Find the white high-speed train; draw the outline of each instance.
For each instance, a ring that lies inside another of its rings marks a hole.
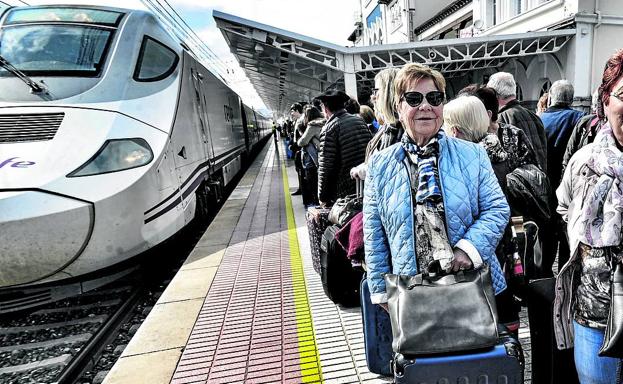
[[[10,7],[0,19],[0,313],[52,299],[52,287],[60,282],[83,284],[97,272],[119,264],[169,238],[192,220],[198,211],[209,209],[211,198],[237,174],[245,157],[270,133],[271,121],[244,105],[236,94],[208,70],[148,12],[106,7],[72,6]],[[33,294],[33,287],[42,289]]]

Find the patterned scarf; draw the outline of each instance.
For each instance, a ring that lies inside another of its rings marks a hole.
[[[621,245],[622,238],[623,184],[623,153],[617,148],[610,124],[606,124],[596,137],[590,158],[586,162],[587,166],[596,173],[599,177],[594,187],[587,197],[581,212],[579,240],[587,245],[598,248]]]
[[[483,138],[478,144],[485,148],[488,156],[493,164],[504,162],[508,159],[509,155],[504,149],[498,137],[494,134],[486,134]]]
[[[413,155],[417,158],[418,180],[418,184],[416,194],[416,203],[422,203],[425,201],[435,201],[441,198],[442,196],[438,181],[437,159],[439,152],[439,140],[442,136],[442,130],[437,135],[430,140],[427,144],[422,147],[418,147],[406,133],[402,135],[401,145],[409,154]]]

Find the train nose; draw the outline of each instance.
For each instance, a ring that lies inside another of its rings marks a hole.
[[[88,241],[92,230],[93,218],[93,208],[90,203],[40,191],[12,191],[8,192],[0,192],[0,287],[29,283],[39,280],[57,272],[70,263],[78,256]]]

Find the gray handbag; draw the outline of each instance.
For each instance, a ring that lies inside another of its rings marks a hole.
[[[411,356],[458,352],[480,349],[495,346],[498,340],[497,323],[497,312],[489,268],[486,264],[479,268],[441,276],[432,276],[424,273],[413,276],[385,274],[386,289],[393,336],[392,349],[397,353]]]

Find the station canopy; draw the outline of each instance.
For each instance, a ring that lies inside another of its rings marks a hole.
[[[512,58],[558,52],[575,34],[575,29],[535,32],[519,34],[423,41],[399,44],[353,47],[344,47],[214,10],[213,16],[231,50],[267,107],[276,112],[285,112],[292,103],[303,100],[308,101],[328,89],[340,88],[353,95],[373,87],[374,76],[381,70],[391,67],[400,67],[410,62],[417,62],[429,65],[443,73],[446,78],[459,77],[478,69],[499,68]]]

